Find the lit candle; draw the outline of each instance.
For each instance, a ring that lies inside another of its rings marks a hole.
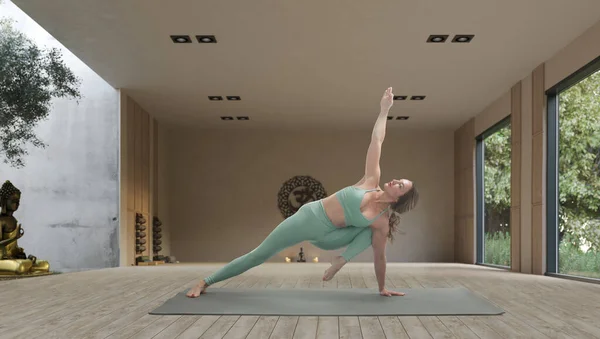
[[[290,261],[291,263],[291,260],[288,256],[287,258],[286,256],[285,261],[289,263]]]
[[[314,257],[313,260],[313,262],[317,263],[318,261],[319,263],[318,258],[319,257]]]

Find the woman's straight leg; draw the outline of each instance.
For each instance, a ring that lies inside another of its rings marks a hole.
[[[219,282],[238,275],[250,269],[263,263],[270,258],[284,249],[297,244],[303,241],[308,241],[320,238],[330,230],[321,223],[320,216],[314,214],[318,209],[311,203],[301,207],[296,213],[283,221],[272,231],[260,245],[250,252],[235,259],[204,280],[209,285]]]

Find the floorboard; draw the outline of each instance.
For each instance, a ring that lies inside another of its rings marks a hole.
[[[389,263],[386,278],[387,289],[464,287],[504,309],[506,313],[500,316],[456,316],[382,317],[360,316],[329,317],[311,316],[155,316],[147,313],[176,294],[190,288],[202,278],[219,268],[217,264],[181,264],[150,267],[127,267],[78,272],[26,279],[0,281],[0,296],[7,307],[0,308],[0,338],[151,338],[155,339],[214,338],[273,338],[299,339],[328,338],[397,338],[401,339],[442,338],[492,339],[507,338],[600,338],[600,285],[572,280],[515,273],[495,268],[457,264],[403,264]],[[268,263],[252,269],[237,277],[215,284],[209,289],[222,288],[309,288],[314,289],[349,288],[371,288],[375,294],[378,285],[372,263],[352,263],[343,268],[331,281],[323,282],[322,275],[328,265],[324,263]]]

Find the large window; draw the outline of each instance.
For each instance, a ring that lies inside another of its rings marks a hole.
[[[600,60],[596,60],[582,69],[548,92],[548,214],[547,218],[548,232],[548,273],[587,278],[600,279]]]
[[[510,212],[511,202],[511,130],[510,119],[507,118],[477,138],[476,175],[477,181],[476,185],[477,213],[477,263],[507,267],[511,266]]]

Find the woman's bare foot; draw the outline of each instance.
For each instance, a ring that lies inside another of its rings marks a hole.
[[[341,256],[336,256],[332,261],[331,265],[325,272],[323,277],[323,281],[327,281],[331,280],[340,269],[346,264],[346,260]]]
[[[200,294],[205,294],[208,287],[204,281],[203,279],[202,281],[188,291],[186,295],[191,298],[195,298],[200,296]]]

